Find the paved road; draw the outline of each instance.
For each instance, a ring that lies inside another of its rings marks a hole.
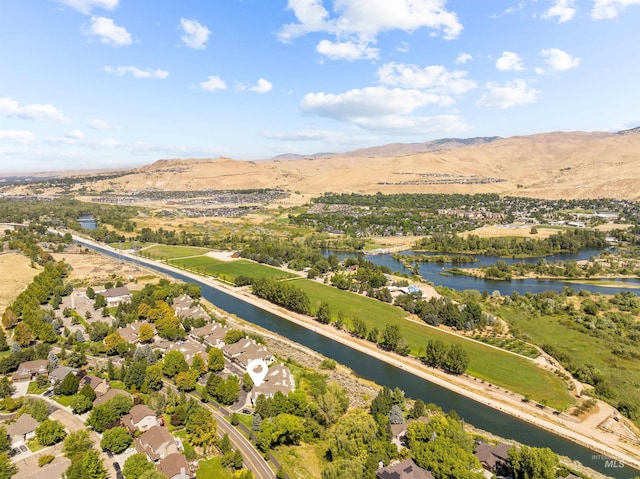
[[[202,403],[203,406],[209,408],[212,412],[218,424],[218,434],[221,438],[226,432],[231,442],[236,449],[241,452],[245,464],[254,474],[256,479],[276,479],[276,475],[269,465],[246,437],[232,425],[228,421],[224,415],[216,408],[206,403]],[[177,391],[176,387],[165,381],[165,386],[169,387]],[[200,397],[191,393],[189,395],[200,402]]]

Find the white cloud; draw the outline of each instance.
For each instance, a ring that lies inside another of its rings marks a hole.
[[[87,126],[88,126],[93,129],[98,130],[102,130],[111,129],[114,127],[107,121],[102,119],[96,118],[92,119],[91,119],[87,122]]]
[[[272,84],[268,81],[264,79],[260,78],[257,83],[257,85],[248,88],[248,90],[262,94],[266,93],[272,90]]]
[[[107,10],[112,10],[116,8],[119,4],[119,0],[55,0],[59,3],[65,5],[74,9],[82,13],[87,14],[91,13],[93,8],[101,8]]]
[[[403,41],[403,42],[400,43],[397,48],[396,48],[398,52],[404,53],[408,52],[410,48],[408,43]]]
[[[81,140],[84,139],[84,134],[81,130],[77,129],[75,129],[65,134],[66,138],[77,140]]]
[[[341,94],[307,93],[301,102],[301,109],[305,112],[342,121],[359,121],[365,118],[404,114],[410,113],[416,109],[426,105],[442,103],[443,99],[438,95],[423,92],[414,89],[408,90],[397,88],[391,89],[384,87],[368,87],[363,89],[354,89]]]
[[[518,105],[533,103],[537,100],[537,91],[528,87],[526,81],[521,79],[516,79],[501,86],[495,83],[487,83],[487,93],[484,93],[475,106],[488,107],[497,107],[501,109],[506,109]]]
[[[546,19],[553,19],[557,17],[558,23],[562,23],[572,20],[578,10],[575,7],[575,0],[555,0],[554,5],[545,12],[542,17]]]
[[[320,54],[325,56],[332,60],[346,60],[350,61],[360,59],[377,59],[379,56],[379,49],[369,47],[367,43],[362,42],[358,43],[350,41],[342,42],[332,42],[325,39],[320,41],[316,47],[316,51]]]
[[[9,98],[0,98],[0,115],[30,120],[44,121],[48,120],[67,124],[70,120],[64,115],[63,111],[51,104],[33,104],[20,106],[18,102]]]
[[[35,140],[35,135],[31,131],[23,130],[0,130],[0,141],[3,142],[25,145],[33,143]]]
[[[112,19],[104,17],[91,16],[91,24],[89,28],[85,30],[85,34],[99,36],[101,42],[108,45],[119,47],[129,45],[132,43],[131,34],[123,27],[116,25]]]
[[[343,132],[324,130],[306,130],[302,130],[290,132],[271,132],[267,131],[260,134],[265,138],[284,141],[333,141],[345,136]]]
[[[361,128],[376,132],[389,134],[412,135],[416,135],[439,134],[470,130],[470,127],[463,119],[456,115],[440,115],[429,117],[413,117],[392,115],[379,118],[369,118],[361,119],[357,124]]]
[[[475,82],[466,78],[467,72],[458,70],[450,72],[445,67],[437,65],[427,66],[421,69],[419,66],[410,64],[399,64],[393,62],[382,65],[378,70],[377,74],[381,83],[394,86],[413,89],[426,89],[433,92],[461,94],[477,87]]]
[[[223,90],[227,88],[226,83],[222,79],[217,76],[209,76],[207,80],[199,83],[199,87],[204,90],[208,91]]]
[[[456,64],[465,64],[470,61],[473,60],[473,56],[467,53],[460,53],[457,57],[455,61]]]
[[[581,62],[581,58],[574,57],[568,53],[556,48],[542,49],[540,54],[545,58],[545,62],[554,70],[563,71],[569,70],[578,66]]]
[[[150,69],[140,69],[134,66],[117,66],[119,67],[105,66],[104,71],[121,77],[127,74],[132,74],[134,78],[139,79],[166,79],[169,75],[168,71],[158,69],[154,70]]]
[[[522,63],[522,59],[515,53],[507,51],[504,51],[502,55],[496,62],[496,68],[500,71],[520,71],[524,70]]]
[[[612,19],[617,17],[627,6],[634,5],[640,5],[640,0],[594,0],[594,6],[591,13],[592,18],[597,19]]]
[[[194,20],[190,20],[183,18],[181,20],[181,25],[183,32],[181,39],[186,46],[195,49],[205,49],[209,37],[211,32],[207,27]]]
[[[288,9],[293,11],[298,21],[283,26],[278,35],[281,41],[287,42],[311,32],[323,32],[335,35],[339,40],[353,36],[362,41],[373,42],[379,33],[392,30],[414,31],[424,27],[442,31],[446,39],[456,38],[463,29],[456,14],[445,9],[446,0],[389,0],[374,2],[367,0],[335,0],[333,4],[333,17],[324,6],[324,0],[289,0]]]

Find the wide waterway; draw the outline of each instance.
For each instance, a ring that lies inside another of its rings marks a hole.
[[[430,263],[420,263],[419,272],[421,277],[437,286],[442,286],[457,290],[474,290],[491,292],[499,291],[504,297],[516,292],[522,295],[528,293],[538,293],[550,290],[560,292],[566,287],[570,287],[576,291],[585,290],[592,293],[613,294],[622,291],[628,291],[636,294],[640,294],[640,279],[635,278],[625,279],[606,280],[607,283],[615,284],[615,286],[599,286],[596,281],[582,280],[578,283],[572,283],[560,280],[546,279],[534,279],[503,281],[490,280],[462,275],[443,274],[444,270],[453,267],[451,263],[446,264]],[[521,262],[536,263],[542,258],[498,258],[493,256],[479,255],[464,255],[477,258],[479,262],[454,266],[461,269],[493,265],[498,259],[510,264]],[[366,255],[366,259],[380,266],[387,266],[393,271],[412,274],[402,263],[389,254],[378,254],[376,255]],[[575,254],[568,253],[545,257],[544,259],[549,262],[574,260],[578,261],[588,259],[592,256],[598,257],[602,250],[586,250]],[[334,252],[340,260],[350,257],[354,257],[356,253]],[[399,254],[422,254],[431,255],[431,253],[404,251]],[[329,254],[330,250],[324,253]]]
[[[510,438],[527,445],[539,447],[549,447],[557,453],[578,461],[606,475],[621,479],[629,479],[638,476],[640,472],[628,467],[620,467],[622,463],[604,457],[598,453],[525,422],[417,377],[407,372],[323,336],[210,286],[157,264],[145,263],[145,266],[159,271],[182,281],[195,283],[201,286],[203,297],[221,309],[327,356],[348,367],[357,375],[381,385],[404,390],[407,397],[439,405],[446,411],[454,410],[467,422],[479,428],[505,438]],[[83,243],[84,245],[121,260],[132,261],[131,259],[110,250]]]

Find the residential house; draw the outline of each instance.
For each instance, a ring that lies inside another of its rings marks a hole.
[[[201,304],[194,304],[194,299],[187,295],[183,294],[173,300],[172,306],[177,317],[184,318],[203,319],[207,321],[211,319],[210,315],[206,311]]]
[[[379,479],[435,479],[431,472],[421,468],[416,465],[413,459],[407,459],[397,463],[381,468],[376,471],[376,477]]]
[[[93,403],[93,407],[99,406],[104,404],[111,399],[118,395],[124,395],[131,398],[134,397],[125,390],[112,388],[107,390],[104,394],[97,396]]]
[[[108,385],[106,380],[97,377],[92,375],[86,375],[80,379],[79,389],[83,388],[87,384],[93,389],[97,397],[105,394],[108,389]]]
[[[165,475],[169,479],[191,479],[190,467],[184,455],[179,453],[173,453],[160,460],[158,464],[158,471]]]
[[[137,452],[146,454],[151,461],[155,462],[168,456],[171,454],[178,453],[181,448],[179,441],[170,434],[166,428],[156,425],[145,432],[139,437],[135,439],[134,444]]]
[[[252,404],[255,404],[256,398],[262,394],[268,397],[273,397],[279,390],[282,394],[286,395],[290,392],[295,390],[295,382],[290,370],[286,365],[280,363],[270,366],[263,382],[260,386],[254,386],[249,394],[249,398]]]
[[[129,412],[121,418],[121,422],[132,434],[137,431],[146,431],[152,427],[158,425],[158,421],[155,412],[147,406],[143,404],[137,404]]]
[[[30,414],[22,414],[15,422],[8,424],[5,428],[11,442],[11,447],[15,448],[26,444],[27,441],[35,437],[35,429],[40,425]]]
[[[120,335],[126,342],[134,344],[139,342],[139,334],[140,326],[146,322],[140,321],[136,321],[136,322],[129,324],[123,328],[119,328],[117,331]]]
[[[162,350],[164,354],[170,351],[175,350],[180,351],[184,356],[188,364],[190,364],[196,354],[200,354],[204,360],[207,356],[206,346],[190,338],[186,339],[187,340],[174,342],[165,340],[155,343],[153,347]]]
[[[422,416],[417,419],[411,419],[401,424],[392,424],[390,425],[392,437],[391,442],[396,446],[399,452],[403,447],[406,447],[406,436],[409,425],[414,422],[418,421],[426,423],[429,422],[429,417]]]
[[[228,359],[237,363],[245,369],[251,360],[262,359],[268,364],[270,364],[274,361],[274,357],[264,346],[256,344],[254,340],[249,338],[245,338],[235,343],[225,346],[223,350]]]
[[[122,287],[111,288],[100,292],[96,291],[96,293],[102,294],[105,298],[108,305],[113,306],[118,304],[122,302],[129,302],[131,298],[131,294],[129,290],[126,286],[120,286]]]
[[[481,443],[474,449],[474,454],[478,459],[484,469],[492,473],[499,473],[503,472],[507,463],[509,450],[514,446],[504,443],[499,443],[494,446],[492,446],[486,443]]]
[[[48,374],[48,368],[49,360],[34,360],[21,363],[18,368],[16,372],[12,376],[12,381],[15,382],[30,381],[34,379],[39,375]]]
[[[61,383],[68,374],[72,374],[77,375],[77,370],[73,368],[66,366],[60,366],[55,369],[49,373],[49,379],[52,386],[58,383]]]
[[[211,322],[200,328],[192,328],[189,334],[190,337],[198,341],[202,340],[206,344],[212,347],[222,348],[224,345],[224,338],[229,329],[220,323],[215,322]]]

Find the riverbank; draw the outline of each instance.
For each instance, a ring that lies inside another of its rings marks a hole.
[[[258,299],[245,290],[221,284],[209,278],[206,278],[163,264],[162,268],[196,280],[276,315],[359,351],[461,395],[561,436],[636,468],[640,468],[638,453],[633,447],[618,440],[615,436],[602,432],[595,427],[587,429],[571,417],[554,416],[549,410],[539,410],[534,406],[525,404],[513,394],[465,376],[452,376],[425,366],[416,359],[401,357],[378,349],[370,343],[356,339],[344,331],[338,330],[331,326],[324,326],[307,317],[297,315]],[[127,253],[117,253],[142,264],[159,265],[159,263]],[[98,248],[116,252],[113,249],[92,241],[76,237],[75,239]],[[613,410],[604,403],[605,420]]]

